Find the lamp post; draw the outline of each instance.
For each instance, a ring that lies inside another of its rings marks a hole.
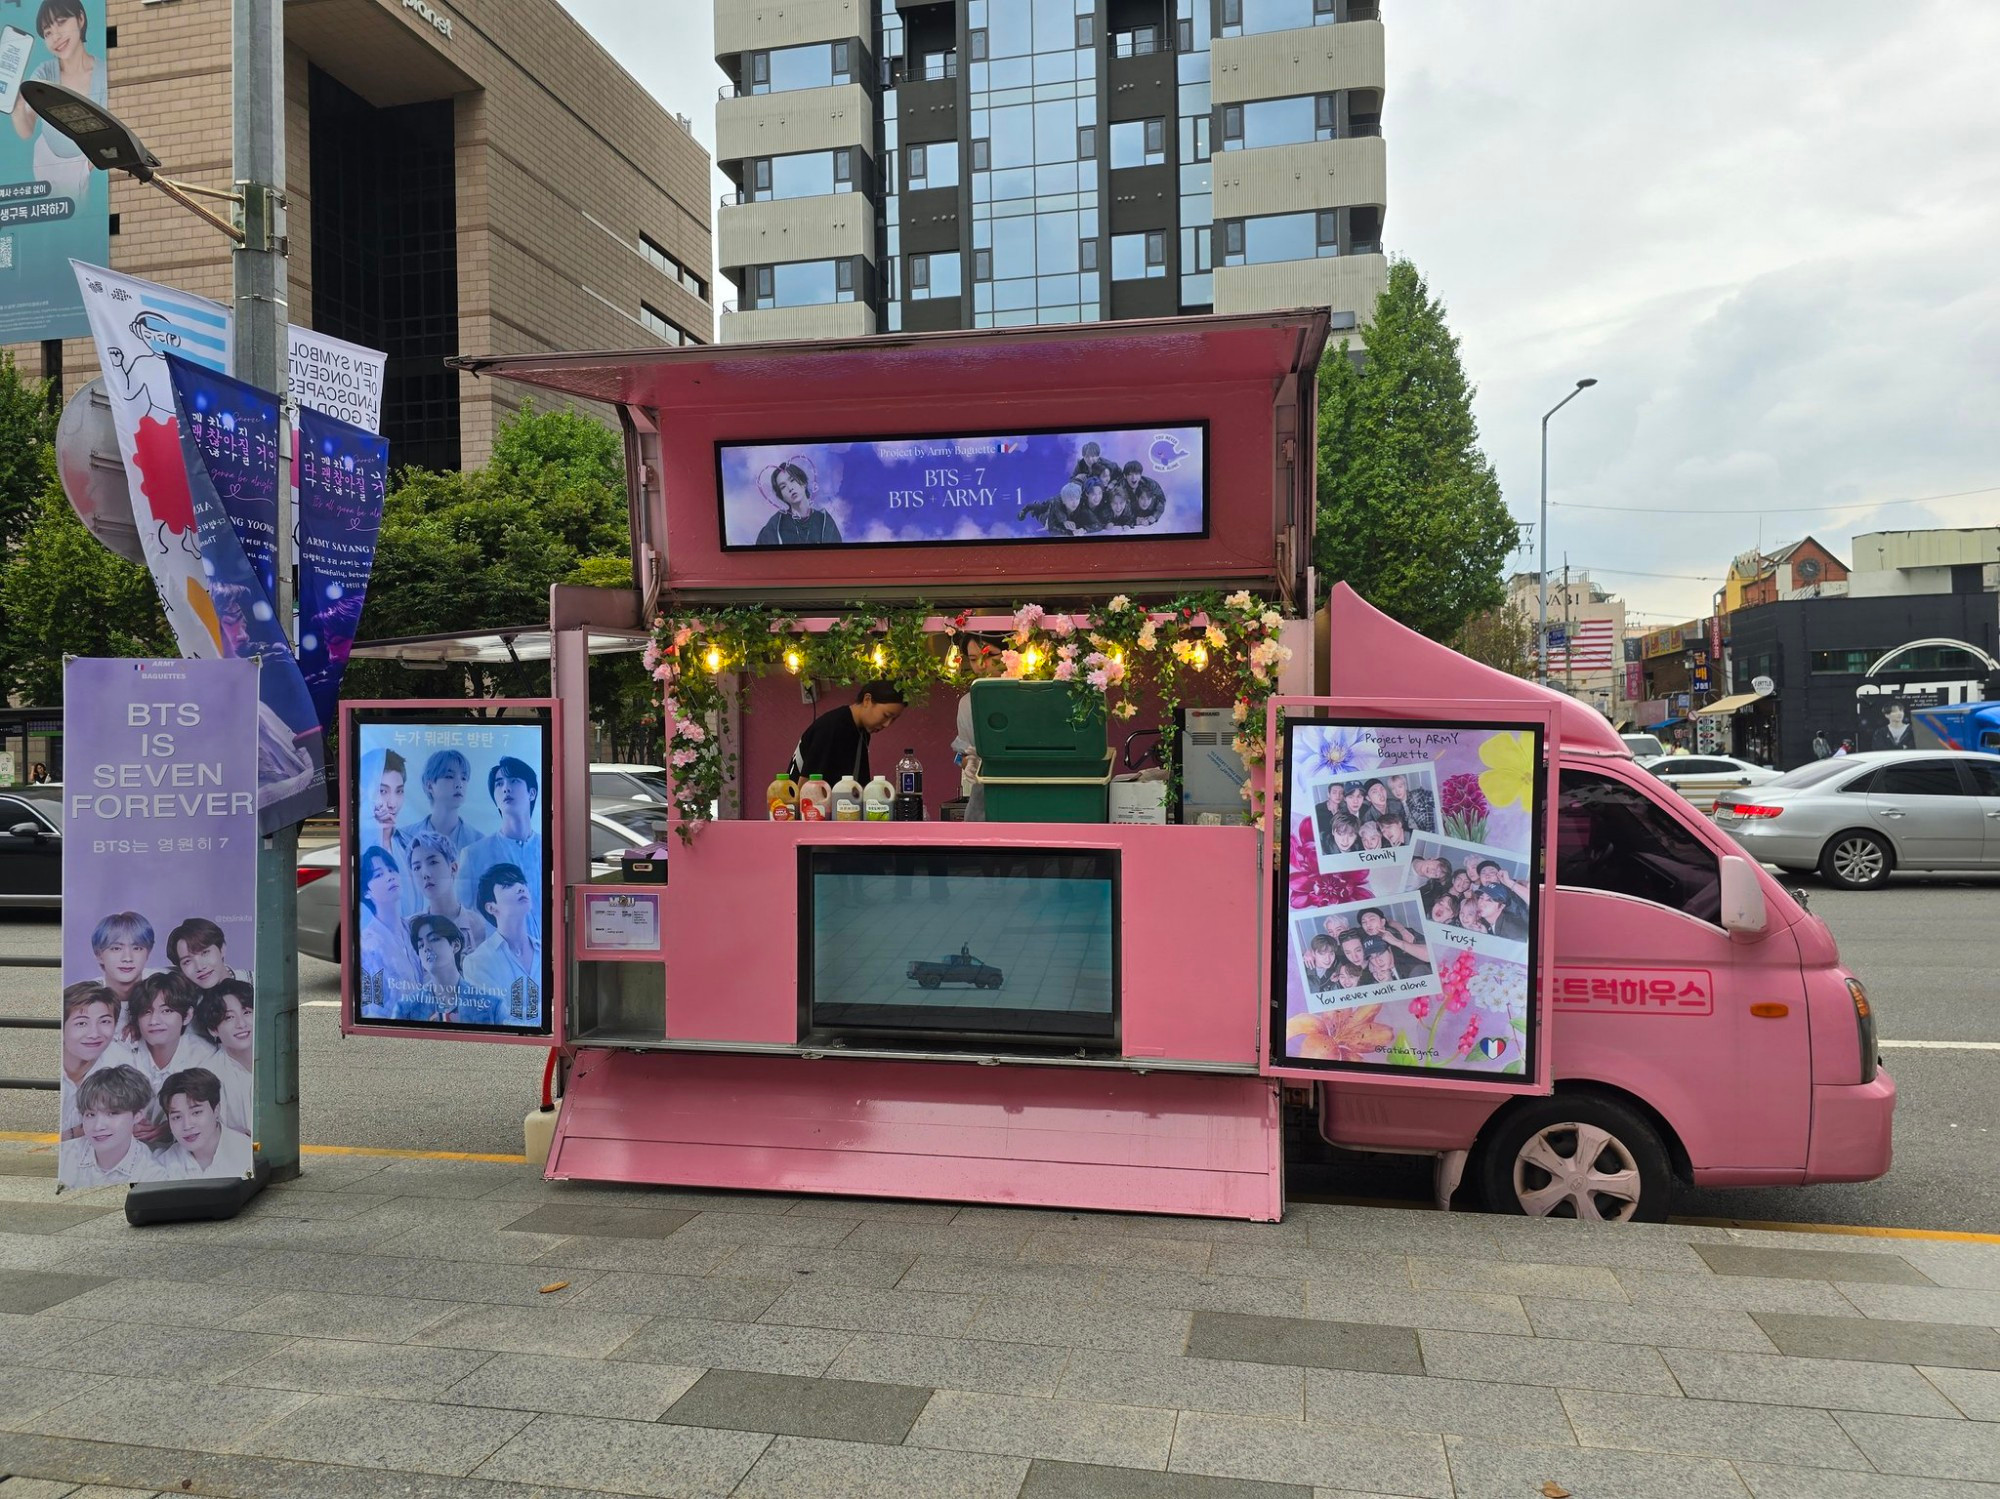
[[[1548,424],[1553,415],[1583,391],[1599,382],[1593,377],[1578,380],[1574,389],[1545,414],[1541,420],[1541,464],[1539,532],[1540,554],[1538,577],[1539,598],[1538,609],[1538,679],[1545,683],[1549,675],[1547,629],[1548,595]]]
[[[93,166],[130,175],[158,190],[232,238],[233,252],[233,375],[276,395],[283,412],[289,369],[283,127],[283,0],[233,0],[232,32],[233,191],[220,190],[163,176],[160,161],[125,123],[78,92],[36,79],[21,84],[21,97],[45,122],[77,143]],[[296,912],[297,826],[263,836],[258,859],[256,998],[254,1013],[254,1137],[269,1180],[296,1177],[299,1169]],[[151,1184],[136,1184],[128,1197],[127,1215],[134,1223],[181,1217],[227,1216],[248,1197],[233,1183],[168,1183],[155,1208],[137,1208]],[[290,475],[290,423],[281,419],[276,514],[275,610],[288,640],[295,640],[291,546],[294,528]],[[227,204],[227,216],[208,205]],[[195,1198],[213,1197],[206,1210]]]

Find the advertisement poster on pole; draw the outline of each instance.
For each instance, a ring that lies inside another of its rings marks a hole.
[[[382,518],[388,471],[388,443],[371,432],[307,406],[299,410],[297,457],[299,564],[299,661],[321,723],[330,727],[335,720],[339,691],[364,606]]]
[[[65,672],[65,741],[59,1186],[73,1190],[132,1182],[238,1178],[253,1172],[253,1041],[257,837],[258,663],[248,660],[76,659]]]
[[[109,254],[109,186],[106,172],[93,167],[77,145],[43,121],[21,96],[21,84],[36,80],[66,86],[103,107],[107,102],[106,0],[46,0],[38,6],[14,6],[0,23],[0,106],[11,129],[0,125],[0,343],[17,343],[83,336],[91,327],[69,264],[74,256],[103,261]]]
[[[1545,797],[1540,726],[1487,723],[1356,723],[1288,716],[1284,729],[1284,826],[1288,831],[1288,873],[1280,880],[1274,948],[1272,1062],[1283,1066],[1477,1080],[1536,1076],[1539,890],[1535,872]]]

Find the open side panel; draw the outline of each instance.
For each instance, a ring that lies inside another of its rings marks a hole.
[[[1557,706],[1534,700],[1422,700],[1344,696],[1272,699],[1267,727],[1269,761],[1285,772],[1270,833],[1279,852],[1268,901],[1269,1001],[1265,1011],[1262,1068],[1272,1076],[1320,1080],[1341,1074],[1434,1089],[1513,1094],[1551,1091],[1547,1030],[1553,946],[1552,863]]]
[[[559,704],[555,699],[467,700],[348,701],[341,708],[340,834],[342,851],[339,912],[343,1034],[561,1046],[566,905],[562,899]]]

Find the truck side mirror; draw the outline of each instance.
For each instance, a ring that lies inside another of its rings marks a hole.
[[[1768,919],[1764,892],[1758,869],[1744,856],[1731,854],[1722,857],[1720,873],[1721,925],[1733,936],[1754,936],[1765,931]]]

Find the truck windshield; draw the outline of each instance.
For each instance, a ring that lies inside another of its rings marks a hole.
[[[1663,905],[1710,923],[1720,923],[1720,870],[1718,858],[1695,835],[1638,790],[1606,776],[1564,768],[1560,774],[1557,865],[1558,883],[1567,887],[1599,890]]]

